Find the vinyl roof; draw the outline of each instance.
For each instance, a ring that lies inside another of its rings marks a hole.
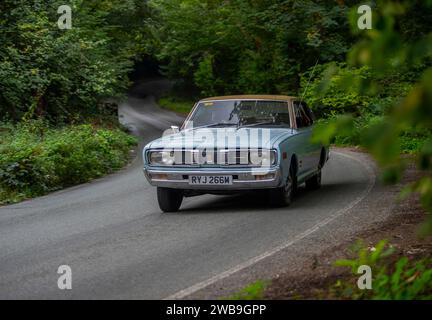
[[[230,96],[225,96],[211,97],[200,100],[201,101],[205,101],[224,100],[275,100],[284,101],[297,99],[298,98],[293,96],[277,95],[232,95]]]

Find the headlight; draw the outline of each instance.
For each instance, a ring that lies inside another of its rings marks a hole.
[[[169,166],[174,164],[174,151],[151,151],[148,156],[149,162],[152,165],[164,165]]]
[[[249,153],[249,160],[250,164],[258,166],[270,166],[276,164],[277,157],[276,156],[276,151],[274,150],[268,150],[264,149],[262,150],[251,150]]]

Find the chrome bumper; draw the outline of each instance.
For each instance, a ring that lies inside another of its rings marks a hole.
[[[189,169],[187,168],[171,170],[169,169],[162,169],[144,168],[144,173],[149,183],[153,186],[179,189],[196,190],[247,190],[273,188],[280,187],[282,182],[280,169],[276,167],[277,168],[271,168],[260,171],[256,169],[247,168],[249,169],[211,169],[207,168],[204,170]],[[208,176],[216,176],[220,175],[225,176],[233,176],[233,180],[231,185],[193,185],[189,184],[189,175]],[[256,180],[255,176],[265,174],[274,174],[270,179]],[[156,175],[167,175],[163,179],[155,178]]]

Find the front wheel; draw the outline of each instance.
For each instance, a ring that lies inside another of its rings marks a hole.
[[[158,187],[157,190],[157,196],[160,209],[164,212],[174,212],[178,211],[181,205],[183,198],[183,192],[180,190],[165,188]]]
[[[286,183],[283,187],[275,189],[269,190],[269,201],[272,206],[281,207],[290,205],[293,199],[297,186],[296,179],[295,175],[291,169],[286,182]]]

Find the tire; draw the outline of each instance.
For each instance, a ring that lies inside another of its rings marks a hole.
[[[318,172],[313,176],[305,181],[306,187],[309,190],[315,190],[320,188],[321,186],[321,180],[322,176],[321,169],[318,169]]]
[[[157,190],[157,196],[158,202],[160,209],[164,212],[177,212],[179,209],[181,205],[183,198],[183,192],[180,190],[165,188],[158,187]]]
[[[290,173],[288,176],[286,184],[282,188],[273,189],[269,191],[269,202],[271,206],[278,207],[284,207],[290,205],[293,200],[297,187],[297,180],[294,173],[292,169],[290,169]]]

